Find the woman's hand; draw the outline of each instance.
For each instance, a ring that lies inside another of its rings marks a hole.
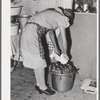
[[[61,54],[60,59],[61,59],[61,63],[64,64],[66,64],[67,63],[69,59],[67,55],[68,54]]]
[[[65,60],[69,60],[69,59],[67,55],[68,54],[62,54],[62,56]]]

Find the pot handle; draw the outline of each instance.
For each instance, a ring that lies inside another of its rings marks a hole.
[[[62,80],[62,77],[60,76],[59,80]]]

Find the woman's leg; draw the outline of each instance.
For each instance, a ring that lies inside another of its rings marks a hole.
[[[34,69],[34,71],[37,83],[37,86],[39,86],[39,88],[43,90],[47,89],[47,87],[45,83],[45,69],[43,68],[37,68],[39,69]]]
[[[35,88],[36,88],[36,91],[37,89],[40,94],[44,93],[48,95],[52,95],[55,94],[55,91],[54,91],[49,87],[46,86],[45,81],[45,69],[43,68],[37,68],[39,69],[34,69],[34,71],[36,78],[37,84]]]

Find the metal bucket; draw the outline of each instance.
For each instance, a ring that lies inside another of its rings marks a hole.
[[[23,6],[19,6],[15,7],[11,7],[11,16],[15,16],[20,14]]]
[[[52,74],[52,88],[57,91],[60,92],[66,92],[72,89],[72,88],[74,84],[75,77],[76,73],[63,74],[53,73]]]
[[[18,30],[19,24],[17,23],[11,23],[11,35],[18,35]]]

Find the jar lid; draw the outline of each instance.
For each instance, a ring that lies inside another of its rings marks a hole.
[[[20,15],[17,17],[22,18],[29,18],[33,16],[31,15]]]

